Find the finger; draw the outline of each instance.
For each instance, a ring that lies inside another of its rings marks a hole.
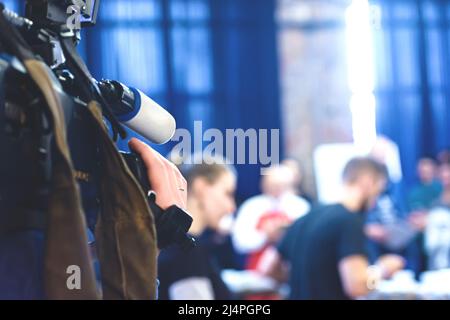
[[[178,187],[183,188],[185,189],[185,185],[186,185],[183,181],[184,179],[178,169],[175,165],[160,154],[157,152],[153,150],[154,151],[154,155],[164,166],[166,170],[166,171],[172,179],[170,180],[174,186],[174,188]],[[174,184],[176,181],[176,185]]]
[[[158,159],[157,154],[151,147],[139,140],[135,138],[132,138],[129,142],[129,146],[131,150],[138,154],[144,161],[150,165],[154,164],[157,159]]]
[[[178,182],[178,188],[184,190],[185,194],[187,192],[187,188],[188,188],[186,180],[177,167],[177,166],[170,162],[169,161],[171,169],[175,176]]]
[[[173,164],[166,160],[166,163],[165,163],[167,171],[169,176],[172,192],[176,199],[177,205],[184,208],[185,204],[184,196],[185,190],[185,186],[177,173],[177,169],[176,168]]]
[[[143,142],[135,138],[132,138],[129,143],[130,150],[131,149],[138,154],[147,164],[147,161],[151,167],[151,165],[155,165],[158,167],[155,169],[161,169],[162,164],[167,160],[163,157],[155,150],[151,147]]]
[[[187,190],[187,182],[185,178],[181,173],[179,169],[173,164],[172,163],[173,169],[180,182],[180,187],[182,187],[186,192]]]
[[[153,188],[159,183],[166,183],[167,177],[163,160],[159,157],[159,153],[155,151],[149,146],[136,138],[132,138],[129,143],[130,149],[136,153],[141,157],[145,164],[148,176]]]
[[[146,166],[147,170],[147,174],[153,190],[159,195],[159,199],[164,206],[168,206],[173,202],[182,208],[186,208],[187,198],[186,192],[187,186],[187,182],[181,174],[176,166],[146,144],[135,138],[130,140],[129,145],[130,149],[140,155]]]
[[[178,187],[183,189],[186,190],[187,188],[187,182],[175,164],[171,162],[165,158],[160,154],[156,152],[155,151],[156,156],[166,165],[167,171],[169,171],[174,174],[175,177],[178,182]]]
[[[152,157],[154,157],[160,159],[165,159],[156,151],[150,146],[142,141],[136,138],[132,138],[128,143],[130,147],[131,148],[136,152],[144,155],[150,153]]]
[[[178,204],[185,206],[187,202],[187,182],[180,172],[176,165],[171,162],[158,153],[157,156],[164,164],[168,173],[170,181],[169,184],[172,191],[176,196]]]

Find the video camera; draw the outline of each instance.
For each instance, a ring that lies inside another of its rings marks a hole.
[[[76,21],[80,21],[82,27],[90,26],[94,26],[96,23],[99,10],[100,0],[44,0],[46,1],[38,0],[29,0],[26,5],[26,17],[36,24],[47,28],[52,27],[58,30],[67,26],[69,18],[73,17]]]
[[[170,140],[175,131],[176,125],[174,118],[164,109],[138,89],[129,87],[117,81],[106,80],[98,81],[94,79],[76,51],[76,47],[81,39],[80,32],[83,27],[96,25],[101,0],[27,0],[25,8],[26,14],[22,17],[5,9],[2,14],[15,26],[35,54],[41,58],[52,70],[61,84],[64,92],[76,102],[73,112],[65,112],[68,129],[68,138],[75,167],[84,171],[95,171],[91,163],[95,162],[95,147],[90,145],[92,138],[84,128],[85,124],[82,115],[87,103],[93,99],[99,102],[116,140],[119,134],[123,139],[126,135],[123,124],[154,143],[162,144]],[[186,236],[193,219],[183,211],[172,210],[168,214],[156,206],[154,198],[149,197],[149,204],[154,213],[158,235],[158,244],[165,246],[175,242],[181,244],[193,243],[193,239]],[[13,62],[13,70],[9,71],[6,93],[13,105],[23,103],[30,104],[37,99],[26,86],[25,70]],[[144,163],[137,155],[121,153],[145,192],[149,192],[151,187],[147,182]],[[16,131],[26,123],[20,113],[11,113],[11,122]],[[82,193],[85,186],[81,185]]]

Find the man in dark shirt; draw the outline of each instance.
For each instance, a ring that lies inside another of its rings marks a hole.
[[[379,280],[389,277],[404,266],[404,260],[400,257],[391,255],[381,257],[375,265],[369,266],[365,248],[365,239],[363,231],[363,213],[373,206],[377,197],[385,187],[387,176],[385,167],[370,158],[355,158],[349,162],[344,170],[343,177],[344,186],[342,201],[338,204],[315,208],[311,212],[294,223],[288,230],[285,236],[278,246],[278,252],[283,260],[290,263],[290,274],[289,281],[291,289],[290,299],[346,299],[357,298],[366,295],[375,287]]]

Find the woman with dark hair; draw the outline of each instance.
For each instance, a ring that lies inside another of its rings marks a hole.
[[[221,279],[220,274],[220,269],[209,250],[210,245],[209,240],[210,232],[219,230],[221,220],[228,214],[232,214],[235,210],[234,194],[236,186],[236,175],[234,169],[220,160],[209,159],[209,161],[203,160],[197,164],[181,166],[181,170],[188,183],[188,211],[192,216],[194,221],[189,232],[196,240],[197,244],[193,249],[174,247],[162,251],[159,257],[158,274],[160,282],[159,294],[161,300],[224,300],[232,298],[231,293]]]

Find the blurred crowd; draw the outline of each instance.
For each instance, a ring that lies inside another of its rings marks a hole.
[[[375,208],[368,213],[365,231],[368,238],[369,253],[372,259],[386,252],[394,252],[403,255],[407,262],[407,268],[414,271],[417,276],[424,271],[450,268],[449,254],[450,232],[450,151],[442,151],[436,158],[430,157],[425,157],[419,160],[417,166],[417,184],[405,191],[401,181],[391,181],[386,189],[379,199]]]
[[[195,249],[171,248],[160,253],[159,264],[160,299],[287,299],[290,295],[289,281],[293,273],[284,264],[273,268],[277,261],[277,247],[291,225],[321,205],[314,198],[303,191],[302,168],[296,160],[287,159],[280,164],[269,168],[260,179],[261,194],[246,200],[237,207],[234,194],[238,177],[233,167],[228,165],[220,158],[180,168],[188,182],[188,209],[194,218],[194,223],[190,231],[197,241]],[[364,212],[364,223],[365,247],[370,265],[387,255],[394,254],[403,258],[405,262],[403,267],[414,272],[417,277],[425,271],[450,268],[450,151],[442,151],[435,157],[424,157],[417,163],[417,184],[410,188],[405,188],[398,166],[393,165],[390,156],[394,144],[386,138],[379,138],[369,157],[386,168],[387,179],[382,191],[377,193],[375,201]],[[325,228],[322,233],[333,232]]]

